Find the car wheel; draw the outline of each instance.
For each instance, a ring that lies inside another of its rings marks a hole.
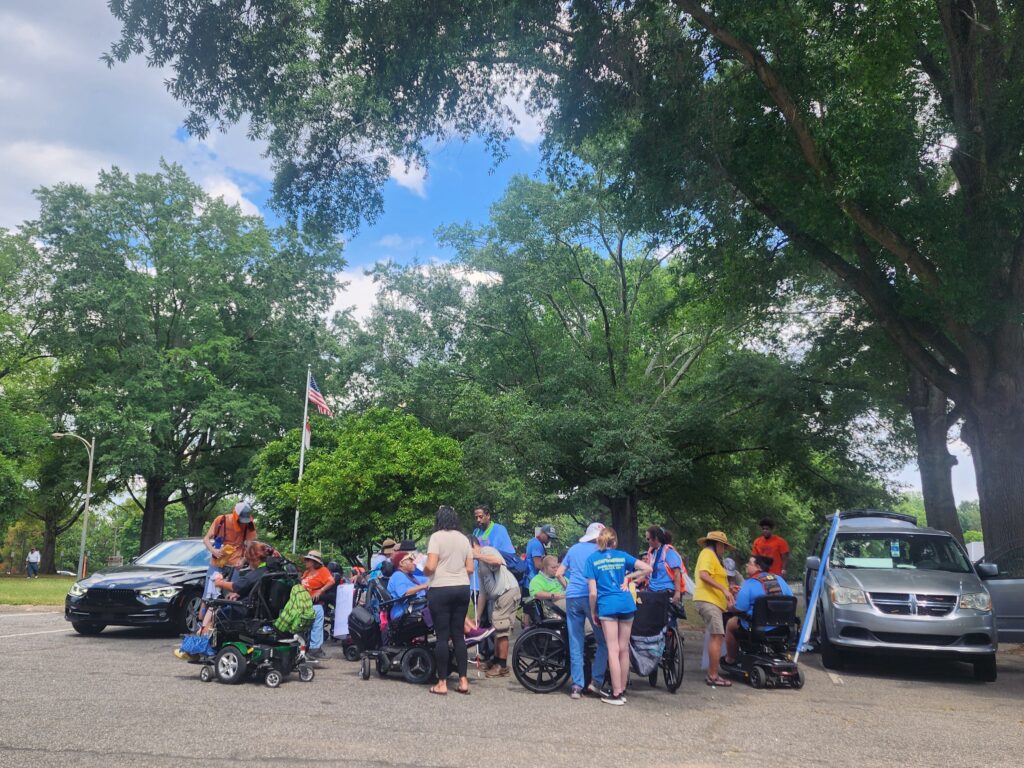
[[[310,682],[314,679],[315,673],[314,669],[307,665],[300,665],[298,669],[300,682]]]
[[[242,681],[246,672],[247,663],[242,653],[235,646],[229,645],[221,650],[216,657],[215,664],[217,675],[220,681],[229,684],[236,684]]]
[[[185,600],[181,610],[181,615],[179,621],[179,630],[185,634],[197,634],[201,626],[201,620],[199,616],[202,600],[200,594],[193,594]]]
[[[406,681],[413,684],[421,685],[430,681],[435,676],[435,667],[434,654],[425,648],[415,647],[410,649],[403,655],[401,667],[403,675]]]
[[[987,656],[980,660],[973,662],[974,678],[979,681],[984,682],[995,682],[997,678],[997,667],[995,654]]]
[[[105,624],[86,621],[76,621],[72,623],[73,630],[82,635],[95,635],[101,633],[105,628]]]
[[[817,622],[820,653],[823,667],[829,670],[841,670],[845,665],[845,656],[844,652],[833,644],[828,636],[824,621],[820,618],[820,612]]]
[[[268,688],[276,688],[280,686],[283,678],[281,672],[275,669],[272,669],[267,671],[264,677],[264,681]]]
[[[766,687],[768,681],[766,672],[761,666],[755,666],[751,671],[749,677],[751,686],[756,689],[761,689]]]

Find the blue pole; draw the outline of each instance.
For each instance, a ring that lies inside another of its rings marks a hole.
[[[797,647],[797,651],[794,657],[794,663],[798,660],[800,652],[810,649],[808,644],[811,628],[813,627],[814,619],[824,578],[824,574],[836,536],[840,519],[840,515],[838,511],[834,514],[830,529],[820,561],[814,586],[810,597],[807,603],[807,608]]]

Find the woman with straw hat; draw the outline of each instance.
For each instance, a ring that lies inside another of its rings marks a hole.
[[[695,570],[697,575],[694,599],[696,609],[709,629],[710,637],[708,648],[709,666],[705,681],[707,685],[729,687],[732,683],[718,675],[723,638],[725,634],[723,612],[734,607],[735,601],[729,588],[727,572],[721,560],[727,549],[734,549],[723,531],[710,531],[706,536],[698,539],[697,543],[703,548],[696,562]]]

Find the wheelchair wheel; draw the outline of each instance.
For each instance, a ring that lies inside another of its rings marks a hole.
[[[435,666],[434,655],[430,650],[420,647],[414,647],[405,652],[402,659],[401,667],[404,678],[409,683],[421,685],[430,681],[435,675]]]
[[[512,670],[519,683],[529,690],[536,693],[548,693],[560,689],[569,677],[569,654],[567,646],[560,633],[550,628],[535,626],[524,632],[516,641],[512,654]]]
[[[666,630],[665,645],[665,651],[662,658],[661,665],[666,688],[671,693],[676,693],[682,683],[684,670],[684,663],[683,650],[680,636],[675,628],[670,627]]]
[[[222,682],[230,684],[236,684],[242,681],[247,671],[247,663],[242,653],[234,645],[227,645],[216,655],[215,666],[218,679]]]
[[[795,675],[792,679],[791,683],[791,687],[796,690],[802,689],[804,685],[805,679],[804,673],[798,669]]]
[[[199,677],[202,682],[209,682],[216,678],[216,673],[214,667],[210,665],[204,664],[201,668]]]
[[[379,677],[386,677],[390,669],[390,659],[383,654],[381,654],[376,660],[376,671]]]
[[[361,660],[360,669],[360,677],[363,681],[370,679],[370,661],[369,657],[364,656]]]
[[[264,677],[264,681],[267,687],[274,688],[279,687],[283,679],[281,672],[275,669],[272,669],[267,671]]]
[[[755,689],[760,689],[765,688],[768,682],[768,677],[763,667],[755,666],[750,670],[749,677],[751,686]]]
[[[352,662],[359,661],[360,657],[360,653],[358,649],[355,645],[348,645],[344,647],[343,653],[345,660]]]

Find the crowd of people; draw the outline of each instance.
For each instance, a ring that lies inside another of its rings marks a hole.
[[[424,599],[434,627],[437,680],[429,692],[447,696],[450,672],[457,673],[456,694],[470,694],[467,641],[474,644],[491,635],[494,647],[484,667],[488,679],[509,676],[509,654],[514,625],[524,596],[553,603],[565,614],[569,649],[570,698],[579,699],[588,694],[610,705],[623,705],[630,668],[629,646],[639,589],[668,594],[670,602],[679,604],[684,594],[692,593],[695,609],[706,626],[706,684],[725,688],[732,684],[718,672],[720,661],[734,662],[741,633],[747,628],[754,600],[764,594],[793,594],[785,580],[789,547],[768,518],[760,522],[762,533],[753,544],[744,579],[728,555],[735,548],[723,531],[710,531],[696,541],[701,548],[691,580],[669,530],[651,525],[644,533],[647,549],[638,556],[620,549],[617,531],[596,521],[558,558],[552,551],[559,538],[554,525],[540,525],[519,556],[506,527],[493,519],[490,508],[482,505],[473,510],[475,529],[469,534],[461,532],[459,514],[450,506],[439,507],[425,553],[418,552],[414,541],[385,538],[369,562],[371,578],[390,562],[387,590],[392,599],[389,610],[392,620],[402,615],[412,601]],[[268,560],[281,556],[272,547],[257,540],[251,507],[243,502],[212,522],[203,540],[211,558],[203,597],[217,606],[204,604],[201,634],[212,632],[216,611],[233,611],[232,601],[245,600],[266,570]],[[316,549],[305,554],[300,581],[313,607],[308,656],[314,660],[324,658],[324,598],[340,580]],[[588,624],[597,644],[587,682],[584,647]]]

